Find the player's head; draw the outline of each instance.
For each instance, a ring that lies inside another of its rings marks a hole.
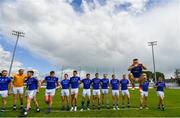
[[[148,74],[144,73],[143,72],[142,77],[144,80],[147,80],[147,75]]]
[[[68,79],[68,74],[66,72],[64,75],[64,79]]]
[[[158,82],[163,82],[163,78],[162,77],[158,77]]]
[[[28,71],[27,72],[27,77],[32,77],[34,75],[34,71],[32,70]]]
[[[88,72],[86,75],[87,80],[88,79],[90,79],[90,74]]]
[[[122,79],[126,79],[126,74],[123,74],[122,77]]]
[[[99,73],[95,73],[95,78],[99,78]]]
[[[106,78],[107,78],[108,74],[103,74],[103,77]]]
[[[112,79],[115,79],[115,74],[112,74]]]
[[[6,70],[2,70],[1,75],[2,73],[2,77],[6,77],[8,73],[8,71]]]
[[[77,74],[77,70],[74,70],[73,72],[73,76],[76,76]]]
[[[50,76],[53,77],[55,76],[55,71],[50,71]]]
[[[24,69],[19,69],[18,71],[19,75],[23,75],[24,73]]]
[[[139,60],[136,58],[134,59],[133,60],[133,64],[139,64]]]

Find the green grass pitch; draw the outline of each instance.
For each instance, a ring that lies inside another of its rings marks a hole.
[[[138,109],[139,105],[139,94],[138,89],[134,91],[130,90],[131,98],[131,108],[119,109],[121,110],[116,111],[111,109],[109,110],[103,108],[99,111],[97,110],[93,110],[80,112],[81,98],[82,89],[79,93],[78,104],[78,111],[76,112],[60,111],[61,105],[61,103],[60,90],[57,90],[55,95],[54,100],[52,111],[52,112],[48,114],[46,113],[47,109],[47,105],[44,102],[44,89],[41,89],[40,93],[38,93],[37,98],[38,101],[41,109],[41,113],[36,113],[32,103],[32,108],[28,116],[31,117],[122,117],[155,117],[153,116],[160,117],[180,117],[180,90],[167,89],[165,92],[165,104],[166,108],[165,111],[161,111],[157,109],[157,104],[158,100],[155,89],[150,89],[149,92],[149,101],[148,99],[149,105],[149,110],[140,110]],[[8,99],[6,110],[4,113],[0,113],[0,117],[16,117],[20,116],[20,110],[14,111],[12,109],[12,94]],[[109,95],[110,105],[112,105],[112,98],[110,94]],[[121,105],[121,97],[120,95],[119,105]]]

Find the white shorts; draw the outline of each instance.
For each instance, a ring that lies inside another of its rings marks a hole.
[[[31,99],[32,99],[36,96],[37,92],[37,90],[28,90],[27,92],[27,96]]]
[[[24,87],[13,87],[13,94],[23,94],[24,92]]]
[[[90,89],[83,89],[83,91],[82,96],[85,97],[87,95],[89,98],[91,96],[91,92]]]
[[[93,90],[93,95],[100,95],[100,89],[96,89],[98,90]]]
[[[71,95],[78,94],[78,88],[74,88],[76,89],[71,89]]]
[[[164,98],[164,92],[162,91],[157,91],[157,96],[158,96],[162,98]]]
[[[128,95],[126,96],[130,97],[129,91],[127,90],[121,90],[122,96]]]
[[[145,97],[143,96],[148,97],[148,92],[146,91],[142,91],[141,94],[141,96]]]
[[[0,95],[2,98],[6,98],[8,95],[8,90],[2,90],[1,92],[0,90]]]
[[[108,94],[109,90],[108,92],[108,89],[102,89],[102,94]]]
[[[119,96],[119,90],[112,90],[112,96]]]
[[[45,96],[54,96],[55,94],[56,89],[46,89],[45,94]]]
[[[67,96],[68,98],[69,94],[69,89],[62,89],[61,92],[61,96]]]

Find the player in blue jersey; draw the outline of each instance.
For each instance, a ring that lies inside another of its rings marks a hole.
[[[67,106],[66,110],[68,111],[69,109],[69,95],[70,81],[68,78],[68,74],[64,74],[64,78],[61,82],[61,91],[62,105],[62,110],[64,110],[65,108],[65,101],[66,99]]]
[[[149,81],[147,80],[147,76],[144,72],[142,75],[142,78],[144,82],[142,84],[142,92],[140,94],[140,110],[144,109],[143,108],[143,106],[144,104],[144,108],[147,109],[148,109],[147,101],[148,97]]]
[[[58,77],[55,76],[55,72],[53,71],[51,71],[49,76],[44,77],[46,78],[41,82],[41,86],[43,83],[46,83],[45,100],[46,104],[48,104],[48,111],[46,112],[50,113],[51,111],[52,104],[53,102],[53,98],[55,94],[56,88],[58,85],[59,87]]]
[[[162,110],[164,110],[165,109],[164,104],[164,90],[166,87],[166,85],[164,81],[163,83],[163,79],[164,78],[160,77],[159,76],[158,81],[155,85],[157,93],[158,98],[159,96],[159,101],[158,108]]]
[[[5,107],[7,103],[7,99],[9,93],[10,94],[12,90],[12,85],[11,78],[9,77],[7,77],[8,72],[6,71],[8,70],[2,70],[2,73],[0,79],[0,97],[2,97],[2,105],[1,112],[4,112],[5,111]],[[8,93],[8,88],[10,88],[9,91]]]
[[[96,72],[95,77],[96,78],[92,79],[93,93],[93,109],[95,109],[95,100],[98,99],[98,110],[100,110],[100,89],[101,79],[99,77],[99,73],[97,73]]]
[[[77,101],[78,103],[77,99],[78,95],[78,90],[80,82],[80,77],[77,76],[77,71],[75,70],[73,71],[73,75],[70,79],[71,89],[71,104],[72,106],[70,111],[77,111]]]
[[[128,104],[127,105],[129,109],[130,105],[130,94],[128,90],[129,81],[130,80],[126,79],[126,75],[124,74],[123,73],[122,79],[120,81],[121,87],[122,101],[122,108],[126,107],[125,106],[125,102],[124,104],[125,98],[127,95]]]
[[[32,76],[34,75],[34,71],[28,71],[27,74],[27,79],[25,81],[26,85],[28,92],[27,90],[26,103],[26,107],[24,113],[25,116],[27,116],[29,110],[31,105],[31,101],[33,101],[33,103],[34,103],[36,107],[36,111],[39,112],[40,112],[39,106],[37,101],[36,99],[36,95],[38,91],[39,93],[40,84],[37,78]]]
[[[115,110],[119,110],[119,104],[118,106],[119,98],[119,89],[120,81],[117,79],[116,78],[114,73],[112,76],[112,78],[110,82],[112,90],[112,98],[113,102],[112,100],[113,104],[113,109]]]
[[[102,76],[105,77],[101,79],[101,83],[102,93],[102,106],[104,106],[104,99],[106,99],[106,106],[109,110],[109,101],[108,96],[109,90],[108,86],[109,88],[109,79],[106,77],[109,75],[105,74]]]
[[[90,74],[88,74],[90,73],[86,74],[86,78],[81,81],[82,84],[83,82],[83,91],[82,96],[81,109],[80,111],[83,111],[85,109],[84,105],[85,103],[85,99],[87,95],[87,110],[90,110],[90,102],[91,90],[90,89],[92,81],[90,78]]]
[[[142,79],[140,78],[143,70],[146,70],[146,67],[142,64],[140,64],[138,59],[133,59],[133,63],[128,69],[129,72],[130,70],[129,78],[131,82],[132,86],[132,90],[136,89],[135,88],[135,82],[138,82],[139,84],[140,92],[142,89]]]

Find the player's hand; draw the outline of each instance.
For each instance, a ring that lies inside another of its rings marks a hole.
[[[37,93],[39,93],[39,89],[38,88]]]
[[[9,96],[13,93],[11,92],[12,91],[8,92],[8,96]]]

